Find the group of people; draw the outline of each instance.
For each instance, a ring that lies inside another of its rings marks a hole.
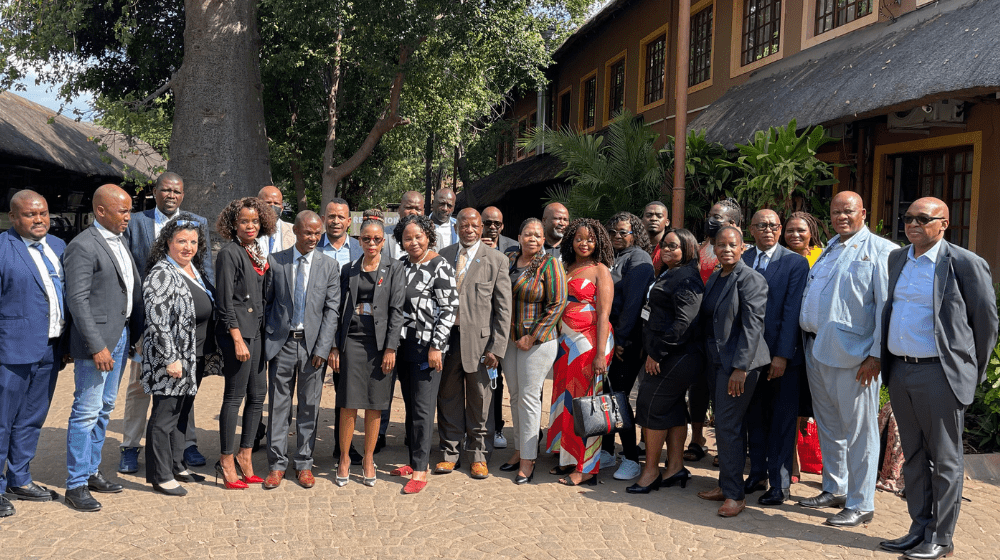
[[[433,474],[453,473],[466,453],[472,478],[487,478],[493,449],[505,447],[501,393],[506,379],[513,423],[513,454],[500,466],[518,485],[532,482],[540,444],[559,459],[550,472],[564,485],[596,484],[600,469],[617,463],[615,435],[583,438],[574,432],[573,399],[612,390],[630,393],[638,382],[635,418],[645,443],[645,464],[634,430],[621,431],[622,458],[613,478],[634,481],[628,494],[686,485],[692,475],[683,462],[704,458],[705,411],[712,402],[718,453],[718,486],[697,496],[722,503],[718,515],[736,517],[746,508],[746,495],[766,489],[757,503],[771,507],[789,500],[799,416],[815,416],[823,458],[823,492],[798,503],[808,508],[841,508],[825,522],[841,528],[872,520],[879,445],[877,416],[880,385],[887,382],[899,428],[912,524],[907,535],[881,545],[915,559],[949,555],[961,498],[963,417],[997,339],[997,315],[989,268],[983,259],[942,239],[949,224],[948,205],[933,197],[916,200],[903,217],[910,246],[901,248],[867,230],[861,197],[847,190],[832,197],[830,212],[834,236],[824,247],[815,218],[801,211],[782,219],[774,210],[759,209],[748,224],[753,246],[745,245],[740,205],[730,198],[710,208],[702,243],[687,229],[670,229],[665,204],[650,201],[641,217],[622,211],[605,223],[571,216],[558,202],[521,224],[516,240],[506,237],[499,208],[454,210],[455,192],[442,188],[425,217],[420,193],[403,194],[398,225],[386,225],[380,210],[366,211],[356,240],[349,235],[350,207],[342,198],[327,203],[323,217],[306,209],[290,224],[281,220],[282,192],[272,186],[228,204],[214,224],[224,243],[212,262],[207,219],[182,210],[183,179],[167,172],[155,182],[155,209],[131,214],[131,197],[117,185],[102,185],[93,196],[94,224],[67,245],[50,235],[46,200],[28,189],[11,198],[11,228],[0,243],[0,433],[7,471],[0,476],[0,517],[15,513],[10,499],[52,501],[56,493],[32,482],[29,469],[59,371],[72,358],[76,388],[67,431],[66,504],[86,512],[102,508],[90,492],[121,492],[99,469],[106,429],[126,363],[130,362],[120,471],[137,472],[141,436],[145,434],[146,480],[160,493],[184,496],[184,484],[204,479],[189,468],[205,464],[195,439],[193,404],[204,375],[218,373],[226,380],[219,416],[220,450],[215,469],[227,489],[278,488],[291,464],[299,486],[311,488],[319,406],[327,367],[333,374],[337,406],[336,486],[349,484],[351,465],[361,465],[362,483],[373,487],[396,380],[403,394],[408,462],[390,473],[409,477],[402,493],[419,493]],[[251,457],[267,397],[267,476],[256,476]],[[352,445],[357,415],[364,410],[363,453]],[[435,419],[442,460],[430,468]],[[543,404],[543,381],[552,374],[552,400]],[[550,406],[548,431],[540,422],[544,405]],[[287,447],[294,416],[294,450]]]

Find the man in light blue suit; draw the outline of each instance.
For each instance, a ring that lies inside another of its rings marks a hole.
[[[42,196],[32,190],[21,190],[11,198],[9,217],[14,227],[0,235],[0,517],[12,516],[16,511],[9,500],[52,501],[55,493],[33,482],[28,465],[35,456],[41,428],[48,412],[65,349],[63,345],[66,322],[64,276],[60,262],[65,246],[63,240],[47,235],[50,225],[47,203]]]
[[[871,233],[865,225],[866,213],[860,195],[849,190],[836,194],[831,202],[831,222],[836,233],[810,271],[800,310],[800,325],[803,332],[807,372],[823,456],[823,487],[820,495],[802,500],[798,504],[811,508],[842,507],[842,511],[827,519],[826,524],[839,527],[856,526],[873,518],[879,439],[877,420],[880,383],[881,335],[882,311],[887,298],[888,256],[898,245]]]
[[[156,206],[152,209],[132,214],[124,236],[141,278],[145,277],[147,264],[152,247],[163,226],[177,215],[184,197],[184,183],[180,175],[166,171],[157,178],[153,191]],[[143,390],[140,382],[141,370],[141,359],[136,357],[131,363],[124,408],[123,431],[119,472],[133,473],[138,471],[138,458],[141,441],[145,433],[147,417],[151,398]],[[205,465],[205,459],[198,450],[194,422],[194,412],[193,407],[186,424],[185,461],[192,467]],[[202,224],[204,239],[211,239],[206,218],[193,214],[195,220]],[[206,258],[204,264],[206,278],[214,279],[212,259]]]

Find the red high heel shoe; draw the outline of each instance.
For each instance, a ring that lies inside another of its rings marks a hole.
[[[249,487],[245,482],[238,480],[231,482],[225,480],[224,472],[220,462],[215,463],[216,479],[216,484],[218,484],[218,480],[220,476],[223,478],[224,486],[227,489],[245,489]]]
[[[243,470],[238,461],[234,460],[234,464],[236,469],[238,473],[242,478],[243,482],[247,484],[260,484],[264,482],[264,479],[257,476],[256,475],[246,476]]]

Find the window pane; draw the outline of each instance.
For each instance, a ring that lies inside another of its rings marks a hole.
[[[692,16],[691,23],[690,57],[689,76],[689,86],[707,81],[711,75],[712,36],[713,14],[712,8],[710,7]]]
[[[664,35],[647,44],[646,49],[644,104],[650,104],[663,98],[664,94],[664,89],[665,35]]]
[[[781,0],[746,0],[744,5],[743,26],[742,57],[744,65],[748,64],[777,52],[779,45]]]

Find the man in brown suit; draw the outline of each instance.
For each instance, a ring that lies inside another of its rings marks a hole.
[[[459,242],[442,249],[440,254],[454,266],[459,294],[458,319],[452,329],[448,353],[445,359],[438,399],[438,428],[444,460],[435,467],[434,474],[450,473],[459,466],[461,441],[465,436],[465,450],[471,453],[473,462],[471,470],[472,478],[483,479],[488,477],[487,421],[492,403],[492,390],[489,370],[497,368],[499,356],[504,354],[509,336],[511,305],[511,287],[508,270],[508,257],[481,242],[483,229],[481,216],[475,209],[467,208],[459,213],[457,224]]]

